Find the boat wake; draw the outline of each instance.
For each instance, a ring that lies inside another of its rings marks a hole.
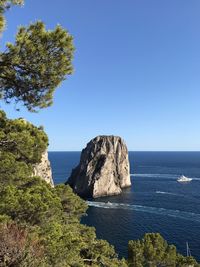
[[[192,180],[199,181],[200,181],[200,178],[194,178],[196,177],[192,178]]]
[[[150,173],[146,174],[142,174],[134,173],[135,174],[130,174],[131,177],[137,177],[152,178],[165,178],[172,179],[176,179],[180,176],[179,175],[171,174],[158,174],[160,173],[154,174],[148,174]]]
[[[181,175],[171,174],[158,174],[160,173],[154,174],[143,174],[133,173],[135,174],[130,174],[131,177],[135,177],[150,178],[155,178],[170,179],[176,180],[181,177],[179,176]],[[196,181],[200,181],[200,178],[198,177],[191,177],[189,178]]]
[[[185,195],[179,194],[168,192],[160,191],[156,191],[156,194],[161,194],[168,195],[179,196],[183,196]]]
[[[186,212],[184,211],[167,209],[163,208],[151,207],[139,205],[126,204],[122,203],[100,202],[91,201],[87,201],[87,204],[92,207],[108,209],[118,209],[131,210],[141,212],[149,213],[159,215],[172,217],[186,220],[198,222],[200,223],[200,214],[198,214],[191,212]]]

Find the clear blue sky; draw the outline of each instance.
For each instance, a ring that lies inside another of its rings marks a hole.
[[[22,108],[20,112],[15,112],[12,105],[6,106],[1,103],[1,107],[5,109],[10,118],[24,117],[36,125],[44,125],[45,129],[49,136],[50,144],[49,150],[81,150],[90,139],[100,134],[111,134],[123,136],[130,150],[200,150],[200,0],[194,0],[63,0],[26,0],[24,8],[14,8],[7,13],[8,24],[3,36],[3,45],[7,41],[12,41],[18,25],[25,25],[38,19],[43,20],[51,30],[58,22],[73,35],[76,49],[74,61],[75,73],[59,87],[55,93],[53,106],[36,114],[31,114]]]

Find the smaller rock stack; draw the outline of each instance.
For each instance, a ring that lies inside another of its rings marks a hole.
[[[54,182],[53,182],[51,166],[48,158],[48,154],[47,149],[42,155],[41,162],[37,164],[35,164],[34,169],[33,175],[35,176],[39,176],[43,179],[53,187],[54,187]]]

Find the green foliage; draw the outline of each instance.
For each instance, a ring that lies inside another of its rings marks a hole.
[[[191,266],[196,267],[200,267],[200,263],[199,265],[193,257],[185,257],[179,254],[177,254],[177,259],[176,266],[179,267],[189,267]]]
[[[56,26],[54,30],[46,30],[44,23],[40,21],[35,22],[26,27],[20,27],[16,36],[15,44],[7,43],[7,48],[5,52],[0,53],[0,99],[4,99],[6,103],[10,103],[13,99],[15,103],[21,102],[29,111],[33,111],[50,106],[52,103],[53,94],[56,88],[68,75],[72,74],[73,70],[72,62],[74,49],[72,36],[64,29],[60,25]],[[24,1],[22,0],[0,0],[0,33],[2,32],[5,26],[5,20],[4,15],[5,11],[13,5],[22,5]]]
[[[31,225],[40,225],[48,220],[54,219],[54,220],[62,217],[62,205],[60,199],[57,195],[52,188],[39,178],[33,177],[28,179],[25,183],[19,186],[13,185],[9,185],[1,188],[0,193],[0,214],[5,214],[14,220],[27,223]]]
[[[22,0],[0,0],[0,33],[4,30],[6,22],[5,23],[5,19],[4,15],[5,11],[11,7],[11,5],[22,5],[24,1]]]
[[[0,224],[5,223],[7,223],[11,221],[11,218],[8,216],[4,214],[2,215],[0,215]]]
[[[17,183],[21,183],[22,179],[24,179],[30,176],[31,176],[31,170],[32,168],[26,164],[27,163],[21,161],[17,161],[15,157],[12,153],[4,151],[0,151],[0,185],[3,185],[10,184],[14,181]]]
[[[4,226],[6,222],[13,221],[19,228],[26,225],[26,235],[37,240],[36,244],[42,247],[43,254],[38,262],[35,261],[31,254],[26,251],[33,251],[33,245],[29,244],[26,239],[19,240],[21,246],[20,253],[15,255],[12,249],[12,245],[14,241],[11,237],[2,241],[7,247],[11,256],[3,266],[8,266],[16,259],[15,266],[36,266],[40,267],[49,266],[98,266],[119,267],[126,266],[125,262],[118,259],[113,248],[105,241],[96,239],[95,229],[80,224],[80,217],[85,214],[87,207],[87,203],[73,193],[71,187],[64,185],[59,185],[53,188],[40,178],[31,176],[32,170],[32,165],[40,161],[41,155],[47,145],[48,140],[42,128],[38,128],[27,122],[21,119],[17,120],[8,120],[3,112],[0,112],[0,215],[0,224]],[[23,255],[29,255],[28,258]]]
[[[172,245],[168,245],[167,243],[159,233],[149,233],[144,235],[144,239],[134,241],[134,240],[129,241],[128,248],[128,266],[133,267],[143,267],[141,266],[150,267],[154,267],[158,266],[162,267],[174,267],[189,266],[190,264],[194,266],[199,266],[193,257],[185,257],[177,253],[176,247]]]
[[[0,110],[0,151],[4,152],[3,151],[12,153],[17,161],[19,161],[32,164],[40,162],[42,152],[44,152],[47,147],[48,143],[48,138],[44,131],[40,128],[36,127],[30,123],[23,119],[19,119],[11,120],[7,119],[4,112]]]
[[[85,214],[87,207],[87,203],[73,193],[71,188],[66,185],[59,185],[53,188],[40,178],[32,176],[33,164],[40,162],[41,156],[48,143],[48,139],[42,128],[38,128],[23,119],[13,120],[7,119],[5,113],[1,111],[0,114],[0,229],[2,229],[2,247],[7,247],[10,258],[3,259],[3,266],[12,266],[14,261],[14,266],[36,266],[40,267],[53,266],[93,266],[122,267],[127,266],[124,260],[119,260],[113,248],[106,241],[97,239],[94,228],[88,227],[80,224],[80,218]],[[40,259],[37,263],[30,251],[34,251],[34,243],[44,252],[40,255]],[[11,230],[9,236],[5,225],[14,223],[15,227]],[[13,230],[18,237],[14,246]],[[21,249],[16,252],[16,245]],[[23,233],[26,235],[19,235]]]
[[[60,184],[55,187],[56,192],[58,195],[60,197],[63,208],[66,215],[66,217],[71,217],[73,214],[73,217],[80,219],[81,216],[85,214],[86,211],[88,206],[87,206],[86,202],[73,193],[73,192],[70,186],[68,185]]]
[[[72,74],[73,69],[72,64],[72,60],[74,48],[72,42],[73,38],[68,32],[58,25],[54,30],[50,31],[45,29],[45,25],[41,22],[37,22],[27,27],[20,27],[20,28],[16,36],[15,44],[8,43],[6,52],[0,54],[0,59],[1,63],[0,68],[0,95],[8,104],[13,98],[16,103],[21,101],[31,112],[38,108],[44,108],[50,106],[52,102],[53,93],[56,87],[65,79],[66,75]]]
[[[7,119],[5,113],[2,111],[0,111],[0,180],[2,184],[9,184],[14,180],[19,182],[23,179],[31,176],[33,168],[33,164],[40,163],[42,153],[46,150],[48,143],[48,138],[44,131],[40,128],[35,127],[30,123],[22,119],[11,120]]]
[[[28,179],[19,185],[9,185],[5,187],[1,187],[0,194],[0,209],[1,223],[11,219],[19,224],[27,225],[30,234],[35,234],[39,238],[38,242],[43,248],[44,254],[42,260],[42,264],[47,264],[44,266],[109,266],[118,267],[126,266],[125,262],[118,259],[113,247],[109,245],[106,241],[96,239],[94,228],[88,227],[80,224],[79,217],[85,212],[86,206],[85,202],[78,197],[74,195],[69,187],[64,185],[60,185],[56,189],[52,188],[44,181],[37,177],[33,177]],[[75,199],[75,205],[72,209],[73,203]]]
[[[79,222],[75,223],[59,224],[54,221],[49,224],[42,229],[45,231],[44,247],[49,266],[93,266],[116,267],[123,267],[127,266],[125,261],[118,259],[113,247],[109,245],[107,241],[96,239],[95,232],[93,228],[82,225]]]

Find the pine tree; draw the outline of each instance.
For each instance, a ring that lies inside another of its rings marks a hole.
[[[53,30],[47,30],[43,22],[39,21],[26,27],[20,27],[16,36],[15,44],[7,43],[7,47],[6,51],[0,53],[0,99],[4,99],[7,104],[13,101],[16,103],[20,102],[27,107],[29,111],[33,111],[50,106],[52,104],[53,94],[56,88],[68,75],[72,74],[73,70],[72,62],[74,49],[72,36],[68,32],[59,25]],[[11,1],[0,1],[0,29],[2,32],[5,22],[5,20],[3,15],[6,9],[12,4],[21,4],[24,2],[20,0]]]
[[[148,233],[140,240],[133,240],[129,241],[128,248],[128,267],[143,267],[141,266],[149,267],[184,267],[189,266],[198,267],[200,266],[193,257],[185,257],[177,253],[175,245],[169,245],[159,233]]]
[[[21,5],[25,2],[22,0],[0,0],[0,33],[4,30],[6,23],[6,21],[4,15],[5,11],[9,9],[12,5]]]

